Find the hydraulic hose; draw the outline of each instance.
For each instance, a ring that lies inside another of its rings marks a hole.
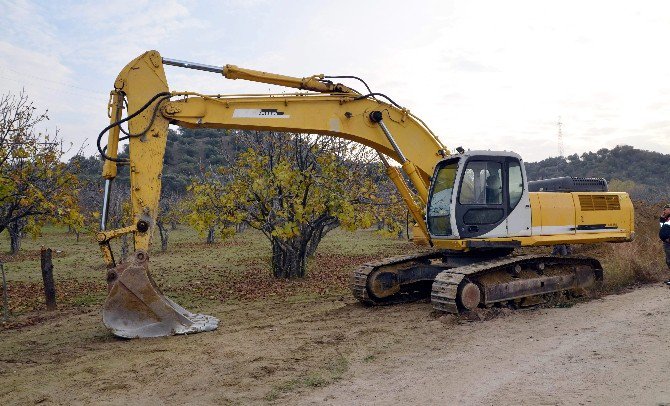
[[[105,152],[106,148],[101,147],[101,140],[105,133],[115,126],[119,126],[120,129],[126,136],[119,139],[121,141],[129,138],[143,135],[150,129],[154,122],[161,101],[171,98],[171,92],[162,92],[153,96],[148,102],[135,112],[122,119],[110,124],[100,132],[97,138],[97,148],[100,154],[105,160],[109,160],[113,162],[126,162],[126,160],[108,156]],[[155,108],[149,125],[141,133],[133,134],[127,132],[120,127],[121,124],[128,121],[142,113],[145,110],[154,102],[160,98],[162,98]]]
[[[374,93],[369,93],[365,95],[361,95],[361,96],[354,99],[354,100],[358,100],[365,99],[365,98],[379,96],[384,98],[390,102],[391,104],[400,109],[402,109],[402,106],[401,106],[394,101],[389,97],[382,93],[378,93],[372,92]]]

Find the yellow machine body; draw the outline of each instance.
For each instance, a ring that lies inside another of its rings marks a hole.
[[[473,241],[504,242],[518,242],[520,246],[538,246],[599,243],[604,242],[627,242],[632,240],[635,234],[633,205],[627,193],[609,192],[574,192],[570,193],[548,192],[530,192],[531,226],[530,235],[479,239],[475,238],[465,239],[432,239],[434,247],[455,250],[468,250]]]

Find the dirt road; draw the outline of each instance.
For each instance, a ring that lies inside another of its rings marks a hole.
[[[34,326],[0,332],[0,404],[156,404],[167,403],[192,404],[465,404],[528,405],[549,404],[670,404],[670,291],[658,285],[646,287],[565,308],[507,311],[488,321],[471,321],[433,314],[429,303],[366,309],[347,297],[229,304],[207,310],[224,319],[222,327],[214,333],[149,340],[119,340],[110,336],[101,325],[98,311],[68,312]]]
[[[408,349],[379,363],[357,369],[354,377],[320,390],[296,402],[302,404],[489,404],[570,405],[593,404],[670,404],[670,293],[667,289],[656,286],[577,305],[571,308],[557,308],[517,313],[505,318],[454,326],[436,343],[425,338]]]

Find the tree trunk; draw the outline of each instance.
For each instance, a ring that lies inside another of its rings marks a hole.
[[[272,269],[273,275],[277,278],[301,278],[305,276],[306,266],[306,243],[299,243],[297,248],[288,242],[283,242],[276,238],[272,238],[271,242],[272,246]]]
[[[165,252],[167,249],[169,237],[169,231],[165,224],[161,221],[157,221],[156,224],[158,228],[161,241],[161,251]]]
[[[340,225],[338,218],[333,218],[325,222],[319,227],[315,228],[307,244],[306,253],[307,257],[313,257],[323,237],[329,232],[336,228]]]
[[[306,253],[307,257],[313,257],[319,244],[325,233],[323,232],[324,228],[321,227],[315,230],[314,230],[312,235],[307,244]]]
[[[215,230],[214,228],[210,228],[208,231],[206,242],[207,244],[211,244],[214,243],[215,239]]]
[[[22,236],[22,225],[17,220],[16,222],[10,223],[7,228],[10,238],[10,253],[13,255],[18,253],[20,249]]]
[[[53,274],[52,249],[41,247],[41,266],[47,310],[51,311],[56,310],[56,294]]]

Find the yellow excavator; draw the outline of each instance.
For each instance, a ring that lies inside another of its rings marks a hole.
[[[426,252],[363,264],[353,272],[351,286],[353,296],[366,305],[400,303],[428,297],[439,312],[457,313],[512,302],[522,304],[551,293],[584,289],[603,279],[603,270],[598,259],[572,256],[513,254],[520,247],[631,241],[634,236],[633,207],[628,194],[608,192],[604,179],[570,177],[528,182],[523,159],[514,152],[448,150],[424,122],[383,94],[372,92],[366,83],[357,77],[316,75],[299,78],[240,68],[233,65],[215,66],[164,58],[156,51],[148,51],[127,64],[115,81],[108,108],[110,123],[98,136],[98,149],[105,161],[102,175],[106,182],[98,242],[107,265],[108,296],[103,307],[103,323],[117,336],[131,338],[193,333],[214,330],[220,321],[212,316],[191,313],[164,296],[149,273],[149,249],[155,225],[161,187],[161,175],[169,124],[192,128],[217,128],[282,131],[328,135],[354,141],[375,149],[414,219],[413,241],[433,248]],[[228,95],[170,91],[164,69],[166,65],[221,74],[228,79],[240,79],[298,89],[297,93]],[[117,176],[117,165],[129,166],[133,223],[121,229],[106,229],[112,180]],[[125,234],[133,234],[135,251],[129,261],[116,265],[109,241]],[[332,79],[359,80],[367,92],[359,92]],[[129,139],[129,159],[118,158],[118,142]],[[100,144],[107,133],[107,146]],[[401,166],[388,164],[391,158]]]

